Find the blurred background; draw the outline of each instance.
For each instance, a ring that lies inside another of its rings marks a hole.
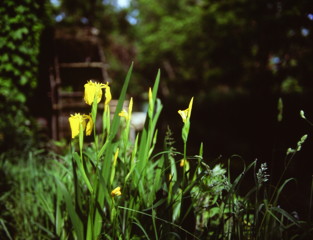
[[[160,123],[160,140],[164,136],[168,126],[173,131],[177,149],[183,149],[180,138],[182,123],[176,110],[187,108],[190,98],[194,96],[194,105],[191,120],[188,155],[197,154],[201,142],[203,142],[205,161],[209,163],[217,160],[226,163],[233,154],[239,155],[247,164],[256,159],[261,163],[265,162],[269,165],[271,181],[276,182],[284,167],[286,151],[289,147],[296,148],[297,143],[304,134],[308,134],[308,138],[290,166],[286,177],[295,177],[298,181],[289,185],[285,197],[287,207],[301,212],[308,204],[312,173],[313,150],[312,132],[313,126],[300,117],[299,111],[304,110],[306,118],[313,121],[313,10],[311,0],[264,0],[260,1],[238,0],[219,1],[211,0],[93,0],[89,1],[79,0],[2,0],[0,4],[0,150],[15,156],[38,144],[46,144],[50,139],[59,140],[67,136],[52,133],[62,123],[54,124],[61,118],[58,93],[60,87],[68,98],[82,97],[75,89],[82,89],[85,82],[91,78],[101,81],[111,81],[112,96],[117,99],[129,66],[134,62],[134,69],[128,93],[137,102],[136,111],[143,111],[148,89],[154,82],[157,71],[161,69],[161,79],[159,95],[164,107]],[[234,172],[242,170],[242,161],[232,157],[231,162]],[[101,72],[86,70],[95,67]]]

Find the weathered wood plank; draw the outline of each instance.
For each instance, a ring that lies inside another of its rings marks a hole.
[[[106,64],[102,62],[73,62],[71,63],[59,63],[59,67],[64,68],[100,68],[107,67],[107,64]]]

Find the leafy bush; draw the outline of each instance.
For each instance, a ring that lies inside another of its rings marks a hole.
[[[39,51],[39,40],[42,27],[40,16],[42,9],[40,8],[39,1],[25,0],[17,2],[12,0],[3,0],[0,5],[1,24],[0,43],[0,49],[1,53],[0,60],[0,116],[1,120],[0,125],[0,147],[2,151],[12,146],[19,147],[24,146],[31,136],[30,122],[26,116],[27,109],[25,107],[25,103],[30,96],[37,83],[37,59]]]

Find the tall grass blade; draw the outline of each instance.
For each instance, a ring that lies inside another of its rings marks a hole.
[[[55,178],[55,180],[58,186],[58,192],[59,190],[62,194],[64,198],[67,209],[73,226],[78,239],[84,239],[84,226],[82,221],[79,217],[76,212],[72,201],[72,197],[64,185],[59,179]]]
[[[137,218],[133,217],[134,221],[133,223],[139,227],[143,233],[145,235],[146,239],[150,240],[149,236],[142,225],[141,224],[139,220]]]
[[[201,238],[199,238],[185,229],[180,226],[176,224],[160,218],[155,216],[155,220],[156,219],[160,221],[171,225],[179,229],[195,239],[201,240],[199,239]],[[119,208],[134,212],[147,216],[151,217],[152,218],[153,216],[151,214],[145,213],[144,212],[132,209],[120,206],[118,206]]]
[[[283,209],[278,207],[272,207],[271,210],[272,210],[282,215],[282,216],[286,218],[295,225],[298,225],[296,226],[300,227],[299,221],[293,216]],[[282,221],[281,220],[280,222],[283,227],[284,225]]]
[[[309,210],[308,215],[309,213],[308,220],[310,222],[311,222],[312,212],[313,196],[313,176],[312,174],[311,186],[310,193],[309,206]]]
[[[9,240],[13,240],[6,226],[6,224],[5,224],[3,219],[0,219],[1,227],[2,225],[4,232],[5,230],[5,233]]]
[[[274,191],[271,203],[274,205],[276,205],[278,201],[278,199],[281,193],[287,184],[292,181],[296,181],[296,179],[292,178],[288,178],[290,179],[285,180],[283,184],[279,187],[277,191]]]

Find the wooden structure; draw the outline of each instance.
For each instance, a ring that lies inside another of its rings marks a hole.
[[[50,94],[53,110],[51,123],[53,139],[59,139],[70,136],[70,131],[68,117],[73,113],[78,112],[88,114],[91,108],[83,100],[84,84],[89,80],[94,80],[98,82],[110,82],[107,70],[107,63],[99,40],[97,36],[97,29],[92,28],[76,29],[57,29],[55,33],[54,44],[54,57],[52,66],[50,68],[50,86],[51,90]],[[111,108],[114,112],[114,106],[117,104],[116,100],[112,100]]]

